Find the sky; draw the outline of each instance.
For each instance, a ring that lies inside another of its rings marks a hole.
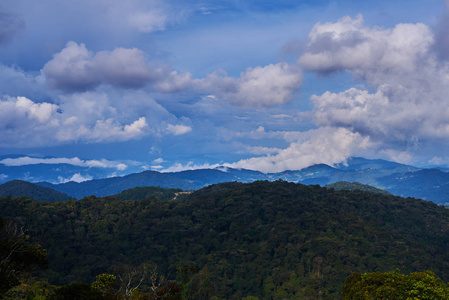
[[[1,0],[0,5],[0,156],[17,155],[12,159],[0,159],[0,164],[11,165],[63,162],[76,165],[114,166],[125,173],[130,166],[161,171],[177,171],[186,169],[225,166],[271,172],[300,169],[317,163],[338,164],[353,156],[384,159],[419,166],[449,167],[449,1],[427,0],[332,1],[328,0],[213,0],[128,0]]]

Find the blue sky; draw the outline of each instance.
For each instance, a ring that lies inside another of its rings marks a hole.
[[[140,169],[173,170],[221,165],[271,172],[303,168],[316,163],[337,164],[352,156],[385,159],[422,166],[449,166],[448,144],[449,136],[449,15],[446,3],[442,0],[400,1],[180,1],[134,0],[126,1],[104,0],[3,0],[0,5],[0,155],[20,154],[24,156],[51,157],[67,161],[100,162],[118,167],[123,173],[137,165]],[[17,158],[15,164],[28,164],[30,160]]]

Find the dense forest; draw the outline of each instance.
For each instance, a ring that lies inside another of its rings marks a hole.
[[[192,193],[176,197],[178,190],[131,190],[116,196],[97,198],[93,196],[81,199],[57,202],[44,202],[21,197],[5,197],[0,199],[0,217],[27,228],[32,242],[37,242],[47,250],[48,269],[33,276],[48,280],[49,284],[61,286],[76,282],[93,283],[100,274],[118,274],[127,268],[141,268],[146,265],[157,266],[158,274],[178,284],[193,299],[207,299],[213,296],[222,299],[306,299],[340,299],[345,279],[355,272],[385,272],[398,269],[404,273],[431,270],[444,281],[449,280],[449,210],[433,203],[420,200],[360,191],[337,190],[280,181],[260,181],[249,184],[227,183],[213,185]]]

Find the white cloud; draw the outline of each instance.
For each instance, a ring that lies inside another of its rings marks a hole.
[[[408,164],[412,162],[413,160],[413,155],[410,153],[406,151],[400,151],[392,149],[386,149],[380,151],[380,154],[384,154],[392,161],[404,164]]]
[[[16,101],[15,105],[18,111],[25,113],[29,117],[37,119],[41,123],[47,122],[56,111],[58,106],[53,104],[47,103],[35,103],[28,99],[24,97],[17,97],[17,101]]]
[[[204,94],[211,99],[224,100],[236,105],[247,108],[268,107],[287,103],[291,100],[293,95],[300,87],[303,81],[302,73],[297,66],[285,63],[271,64],[247,69],[240,74],[240,78],[228,77],[224,71],[214,72],[201,79],[193,79],[190,73],[180,73],[165,66],[158,65],[146,59],[145,54],[140,50],[135,48],[129,49],[119,48],[109,51],[92,52],[87,49],[86,45],[71,41],[58,53],[54,54],[53,59],[46,63],[42,70],[43,76],[50,87],[70,93],[93,90],[105,85],[129,89],[140,89],[145,88],[166,93],[188,91],[199,96]]]
[[[79,183],[81,182],[88,181],[93,179],[92,177],[88,175],[86,176],[81,175],[80,173],[75,173],[71,178],[67,179],[61,177],[57,178],[59,179],[59,183],[75,182]]]
[[[248,151],[253,154],[259,155],[272,154],[278,153],[282,151],[282,149],[273,147],[265,147],[259,146],[255,146],[253,147],[249,147]]]
[[[144,87],[150,87],[161,92],[175,92],[192,86],[193,82],[190,73],[180,73],[176,71],[170,70],[167,66],[159,65],[147,60],[144,52],[136,48],[127,49],[125,48],[116,48],[111,51],[100,51],[95,53],[88,50],[85,44],[79,44],[70,40],[60,52],[53,55],[53,59],[47,62],[43,68],[42,73],[50,87],[71,93],[76,92],[92,90],[104,84],[127,89],[140,89]]]
[[[84,44],[80,44],[70,41],[62,51],[53,55],[53,59],[46,64],[43,69],[43,73],[49,85],[54,88],[71,91],[87,90],[104,83],[115,85],[127,88],[138,87],[142,87],[157,77],[160,70],[153,69],[148,65],[143,52],[135,48],[131,49],[117,48],[112,51],[103,51],[96,53],[89,51]]]
[[[148,126],[147,122],[145,117],[142,117],[140,118],[129,125],[125,125],[124,128],[124,132],[129,135],[132,136],[137,136],[143,133],[142,129],[143,129]]]
[[[222,98],[230,101],[234,104],[245,107],[266,107],[288,103],[291,99],[294,92],[299,89],[303,81],[303,77],[301,71],[295,66],[284,63],[266,65],[252,68],[248,68],[236,79],[228,76],[223,71],[210,74],[204,79],[195,82],[200,89],[214,94],[214,98]]]
[[[376,27],[371,28],[363,25],[363,18],[359,16],[355,19],[345,17],[334,23],[316,24],[309,35],[309,41],[304,53],[298,61],[307,70],[325,74],[334,71],[347,71],[355,78],[366,82],[366,87],[352,88],[340,93],[327,92],[310,97],[314,105],[313,113],[315,122],[318,126],[343,127],[353,132],[370,138],[373,147],[384,151],[383,153],[395,161],[410,162],[421,146],[437,141],[441,143],[449,143],[449,103],[446,98],[449,93],[449,62],[440,59],[434,50],[435,46],[434,34],[429,26],[422,24],[399,24],[389,30]]]
[[[6,96],[0,100],[0,146],[7,147],[32,147],[49,146],[74,143],[95,143],[125,141],[136,139],[149,135],[158,136],[169,134],[179,135],[192,131],[192,127],[185,125],[175,125],[179,122],[191,122],[187,117],[180,120],[146,94],[142,92],[97,92],[78,93],[60,96],[57,104],[45,102],[39,103],[24,97],[12,97]]]
[[[202,164],[196,164],[190,161],[186,164],[178,163],[176,163],[169,167],[165,169],[161,170],[161,172],[178,172],[188,170],[207,169],[212,169],[223,166],[219,164],[212,164],[212,165],[208,163]]]
[[[352,132],[344,128],[321,127],[321,128],[302,133],[302,137],[298,141],[291,143],[289,147],[280,151],[275,155],[270,155],[241,160],[228,166],[261,171],[266,173],[271,172],[280,172],[286,170],[298,170],[315,164],[322,163],[331,165],[345,161],[350,156],[366,148],[370,145],[368,138],[364,138],[360,134]]]
[[[176,125],[168,124],[167,127],[167,131],[174,135],[180,135],[188,133],[192,131],[192,129],[190,126],[182,125]]]
[[[449,156],[435,156],[430,159],[429,159],[427,163],[432,165],[435,166],[441,166],[448,167],[449,165]]]
[[[52,104],[48,103],[35,103],[28,99],[24,97],[19,97],[15,98],[7,97],[0,101],[0,114],[3,120],[0,123],[6,126],[17,119],[23,119],[28,120],[32,122],[36,125],[40,124],[44,125],[48,122],[52,115],[56,114],[57,109],[57,105]]]
[[[152,163],[159,164],[166,162],[163,158],[159,157],[161,158],[158,158],[152,161],[154,162]]]
[[[59,126],[59,115],[57,112],[57,105],[46,103],[35,103],[28,99],[23,97],[14,98],[12,97],[6,97],[0,100],[0,130],[2,133],[0,136],[0,146],[8,147],[15,146],[36,146],[41,143],[38,140],[38,136],[45,135]]]
[[[144,130],[148,125],[144,117],[141,118],[128,125],[122,125],[116,120],[111,118],[104,120],[97,120],[93,127],[87,127],[83,124],[76,128],[68,128],[64,131],[60,131],[61,134],[56,136],[62,140],[67,137],[70,137],[70,140],[75,139],[80,139],[88,143],[91,142],[98,143],[116,141],[126,141],[135,138],[144,134]]]
[[[427,53],[433,42],[433,36],[429,27],[424,24],[398,24],[392,29],[371,28],[363,26],[363,19],[360,14],[356,19],[345,17],[334,23],[316,24],[309,34],[309,40],[304,54],[300,57],[299,62],[306,70],[325,73],[334,71],[349,70],[354,74],[362,78],[369,76],[369,80],[376,80],[370,76],[375,71],[389,69],[394,72],[398,69],[402,71],[413,71],[415,66]]]
[[[62,158],[38,158],[34,157],[24,156],[25,157],[11,158],[7,158],[0,160],[0,164],[7,166],[19,166],[41,164],[67,164],[75,166],[87,167],[108,168],[114,168],[120,171],[125,170],[128,166],[125,164],[120,162],[105,160],[107,159],[97,160],[82,160],[78,157],[68,158],[60,157]]]

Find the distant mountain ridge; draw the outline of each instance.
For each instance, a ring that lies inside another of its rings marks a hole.
[[[200,188],[200,187],[186,180],[180,179],[172,175],[155,171],[143,171],[145,172],[131,174],[126,176],[92,180],[79,183],[75,182],[71,182],[59,184],[54,184],[46,182],[35,183],[70,195],[79,199],[90,195],[101,196],[108,196],[118,194],[125,190],[136,187],[150,186],[154,186],[166,188],[178,188],[184,190],[195,190]]]
[[[46,201],[50,202],[71,200],[73,198],[66,194],[47,187],[37,185],[29,182],[18,180],[13,180],[0,185],[0,197],[21,197],[23,196],[32,198],[38,201]]]
[[[355,157],[348,159],[346,163],[333,166],[318,164],[297,171],[291,170],[278,173],[264,173],[257,171],[219,167],[214,169],[203,169],[164,173],[155,171],[147,171],[116,177],[97,179],[81,182],[69,182],[58,184],[46,182],[33,182],[41,186],[53,189],[78,199],[92,195],[99,197],[117,194],[127,189],[137,187],[152,186],[166,188],[178,188],[184,190],[197,190],[208,185],[234,181],[246,183],[262,180],[275,181],[280,179],[286,181],[305,184],[318,184],[323,186],[342,181],[349,182],[356,182],[383,190],[399,196],[420,198],[440,204],[449,204],[449,173],[436,169],[422,169],[389,161],[377,159],[373,160]]]

